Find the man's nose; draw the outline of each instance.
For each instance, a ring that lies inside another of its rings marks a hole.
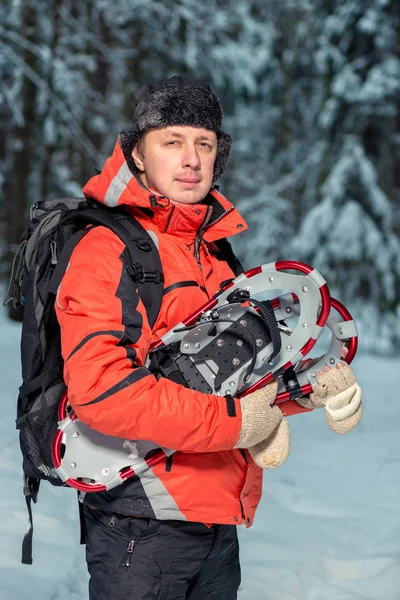
[[[182,167],[189,167],[192,169],[198,169],[201,163],[199,154],[196,145],[186,145],[184,148],[184,154],[182,158]]]

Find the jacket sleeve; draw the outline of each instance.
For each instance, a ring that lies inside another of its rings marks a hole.
[[[137,293],[131,293],[134,289],[120,257],[124,248],[123,242],[110,231],[102,227],[97,227],[89,232],[75,248],[57,293],[55,308],[61,331],[62,354],[64,359],[64,377],[68,390],[69,400],[78,417],[89,426],[105,434],[128,439],[150,440],[158,445],[186,452],[206,452],[232,449],[239,437],[241,422],[240,400],[234,399],[234,408],[225,398],[194,391],[166,379],[157,380],[144,365],[150,347],[151,332],[144,307]]]

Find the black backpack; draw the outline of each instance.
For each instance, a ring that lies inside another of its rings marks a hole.
[[[31,502],[37,502],[40,480],[44,479],[55,485],[64,485],[55,471],[52,459],[52,444],[58,423],[58,407],[66,388],[63,378],[63,360],[61,354],[60,331],[54,308],[54,303],[57,290],[74,249],[81,239],[95,226],[105,226],[112,230],[124,243],[125,249],[121,257],[145,306],[150,326],[154,325],[161,306],[164,289],[164,279],[159,253],[150,235],[132,215],[120,208],[108,208],[95,201],[82,198],[61,198],[38,202],[31,208],[29,224],[22,236],[13,264],[10,281],[4,304],[13,301],[14,307],[24,309],[21,339],[22,384],[19,390],[16,425],[18,430],[23,460],[23,476],[24,490],[29,516],[29,528],[23,542],[22,563],[32,564],[32,541],[33,527]],[[243,270],[228,241],[224,238],[216,243],[221,259],[226,260],[236,275]]]

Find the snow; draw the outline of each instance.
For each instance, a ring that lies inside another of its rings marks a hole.
[[[400,453],[398,439],[400,406],[396,392],[400,359],[385,359],[361,354],[354,361],[359,382],[364,391],[364,417],[358,428],[348,436],[337,436],[329,430],[321,411],[290,418],[292,448],[289,460],[280,468],[265,473],[263,496],[253,528],[239,528],[242,569],[242,584],[238,600],[398,600],[400,596],[399,540],[400,530],[399,496],[400,492]],[[0,376],[3,392],[3,410],[0,422],[0,463],[2,490],[0,502],[2,518],[0,522],[0,600],[82,600],[87,598],[87,577],[83,546],[79,546],[78,507],[74,490],[55,488],[47,484],[42,485],[39,503],[34,506],[34,564],[30,566],[20,564],[21,542],[26,529],[27,514],[21,488],[20,456],[14,423],[16,390],[19,384],[19,325],[8,321],[3,310],[0,314],[1,343],[0,350]]]

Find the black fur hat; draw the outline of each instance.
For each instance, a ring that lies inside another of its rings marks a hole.
[[[218,140],[217,155],[214,167],[213,182],[219,179],[223,174],[229,154],[232,140],[230,135],[221,130],[223,115],[221,103],[209,86],[182,76],[173,76],[172,78],[144,86],[139,93],[132,128],[121,132],[118,139],[128,165],[134,175],[138,177],[139,173],[131,154],[134,147],[143,133],[149,129],[177,125],[186,125],[208,129],[215,132]]]

